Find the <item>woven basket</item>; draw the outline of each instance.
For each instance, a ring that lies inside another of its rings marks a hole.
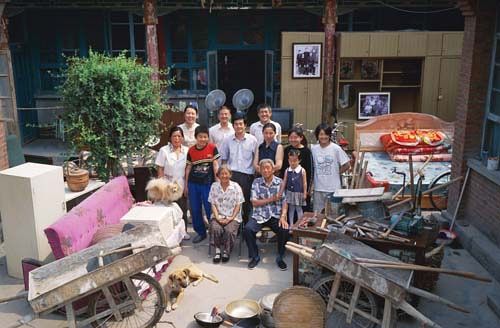
[[[78,192],[82,191],[86,188],[89,183],[89,173],[87,170],[78,168],[74,163],[70,162],[65,165],[64,171],[68,187],[72,192]]]
[[[326,310],[326,305],[322,298],[313,290],[309,288],[299,286],[295,286],[285,290],[278,295],[274,301],[272,310],[272,314],[276,328],[315,328],[324,327]]]

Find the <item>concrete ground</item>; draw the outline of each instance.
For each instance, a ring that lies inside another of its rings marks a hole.
[[[193,328],[198,327],[193,320],[193,315],[200,311],[210,311],[214,304],[222,308],[233,299],[247,298],[259,300],[263,295],[278,292],[292,285],[291,255],[287,256],[285,260],[289,265],[289,271],[280,271],[275,264],[276,243],[261,244],[262,260],[258,267],[253,270],[247,270],[246,247],[243,243],[243,256],[239,260],[237,255],[238,245],[234,251],[231,260],[225,264],[214,265],[208,255],[208,244],[204,242],[195,246],[188,240],[183,248],[182,258],[187,257],[201,269],[216,276],[220,281],[219,285],[205,279],[198,287],[188,287],[185,296],[178,309],[170,313],[165,313],[158,327],[173,327],[165,321],[172,321],[177,328]],[[465,314],[449,309],[442,305],[422,300],[418,307],[420,311],[443,327],[464,327],[485,328],[500,327],[500,321],[486,304],[486,294],[495,289],[500,290],[498,283],[483,283],[452,276],[441,275],[435,293],[471,310],[471,314]],[[484,276],[488,276],[487,272],[465,250],[446,248],[442,267],[466,271],[471,271]],[[7,327],[30,313],[30,308],[24,300],[0,304],[0,327]],[[5,260],[0,246],[0,298],[15,294],[22,289],[22,281],[6,276]],[[66,327],[65,318],[58,315],[49,315],[31,322],[31,326],[39,328]],[[397,323],[397,328],[416,328],[422,326],[413,320],[407,319]],[[172,269],[177,265],[174,261]]]

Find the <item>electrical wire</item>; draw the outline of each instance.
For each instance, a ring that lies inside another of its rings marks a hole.
[[[395,6],[386,3],[380,0],[376,0],[374,1],[378,3],[389,8],[402,12],[416,14],[428,14],[444,12],[454,10],[459,8],[458,5],[456,6],[442,9],[429,11],[416,11],[399,8]]]

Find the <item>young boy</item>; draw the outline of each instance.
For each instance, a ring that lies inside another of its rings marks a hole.
[[[219,154],[215,145],[209,142],[209,132],[207,126],[198,126],[195,130],[195,134],[196,144],[189,149],[187,157],[186,173],[184,193],[189,199],[193,224],[193,228],[198,235],[193,239],[193,243],[198,243],[202,241],[206,238],[206,230],[202,213],[202,203],[205,210],[207,218],[211,218],[211,207],[208,201],[208,197],[211,185],[215,178],[215,174],[218,169],[218,162]]]

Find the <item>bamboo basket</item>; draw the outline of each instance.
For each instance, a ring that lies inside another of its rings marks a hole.
[[[86,188],[89,183],[89,170],[82,169],[77,166],[72,162],[66,162],[64,169],[64,173],[68,187],[72,192],[78,192],[82,191]]]

